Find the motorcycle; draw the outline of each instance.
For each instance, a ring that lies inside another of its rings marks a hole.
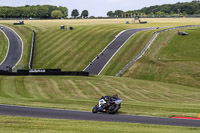
[[[111,97],[109,96],[102,96],[99,100],[99,104],[96,105],[92,110],[93,113],[101,112],[110,113],[108,114],[113,114],[115,113],[120,109],[121,105],[121,104],[123,100],[122,100],[116,95],[115,95]]]

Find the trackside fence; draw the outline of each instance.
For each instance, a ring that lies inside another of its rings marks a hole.
[[[36,34],[34,30],[32,36],[32,41],[30,54],[29,65],[29,69],[32,69],[33,65],[34,54],[35,44],[35,38]]]
[[[172,30],[184,28],[185,28],[200,27],[200,25],[188,25],[184,26],[179,26],[175,27],[162,30],[155,32],[153,36],[150,40],[146,45],[144,49],[134,58],[121,70],[120,69],[119,73],[116,74],[117,77],[119,77],[129,68],[139,59],[142,57],[151,45],[153,42],[157,37],[159,33],[166,32]]]

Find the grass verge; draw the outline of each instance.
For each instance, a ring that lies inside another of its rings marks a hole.
[[[6,37],[5,36],[1,30],[0,32],[0,40],[1,38],[0,43],[0,63],[3,61],[6,56],[8,47],[8,41]]]
[[[200,132],[200,128],[179,127],[171,126],[151,125],[126,123],[110,122],[105,122],[87,121],[67,120],[48,119],[40,118],[19,117],[4,116],[0,116],[0,131],[3,133],[25,133],[29,132],[34,133],[50,133],[54,132],[59,133],[67,133],[65,132],[72,133],[91,133],[95,132],[98,133],[102,133],[102,131],[106,133],[108,132],[111,133],[161,133],[159,132],[166,133],[171,133],[175,132],[188,133],[188,132],[193,133],[198,133]]]

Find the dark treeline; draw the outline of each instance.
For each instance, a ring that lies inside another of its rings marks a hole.
[[[51,18],[62,18],[60,17],[66,18],[68,15],[68,9],[66,7],[58,6],[60,7],[49,5],[39,5],[33,6],[25,5],[27,6],[15,7],[8,7],[6,6],[0,7],[0,18],[42,18],[46,19]]]
[[[181,3],[179,2],[175,4],[167,4],[159,6],[158,5],[149,7],[142,8],[141,10],[137,10],[127,11],[126,12],[119,10],[114,11],[116,12],[109,11],[107,14],[107,16],[112,17],[131,17],[135,16],[150,17],[162,17],[177,16],[181,16],[194,15],[199,16],[200,14],[200,2],[197,0],[196,1],[188,2]]]

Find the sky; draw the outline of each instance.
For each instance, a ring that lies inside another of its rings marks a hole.
[[[67,7],[69,10],[69,18],[71,15],[71,11],[74,9],[78,9],[80,14],[83,10],[88,10],[89,12],[89,16],[106,16],[106,15],[108,11],[123,10],[123,11],[134,10],[140,9],[144,7],[148,7],[153,5],[172,4],[179,2],[190,2],[193,0],[0,0],[0,6],[15,6],[34,5],[42,5],[46,4],[50,5],[63,6]]]

